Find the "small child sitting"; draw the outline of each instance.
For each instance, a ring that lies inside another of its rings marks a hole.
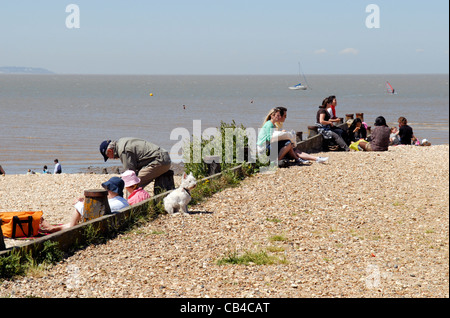
[[[121,176],[122,180],[124,181],[126,190],[130,194],[128,198],[128,202],[131,206],[132,205],[142,201],[150,198],[150,197],[149,193],[145,191],[142,187],[138,187],[141,180],[136,176],[135,172],[131,170],[126,170]]]
[[[398,131],[396,127],[392,127],[390,131],[391,132],[390,135],[389,140],[389,145],[394,146],[399,145],[400,143],[400,138],[398,134]]]

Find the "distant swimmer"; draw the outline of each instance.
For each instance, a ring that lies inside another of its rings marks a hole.
[[[183,105],[183,109],[186,109],[186,107],[187,106]]]

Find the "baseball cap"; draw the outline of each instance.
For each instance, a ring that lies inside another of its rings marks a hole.
[[[106,152],[108,146],[111,141],[112,140],[107,140],[103,141],[100,145],[100,152],[104,158],[105,163],[108,159],[108,155],[107,157]]]

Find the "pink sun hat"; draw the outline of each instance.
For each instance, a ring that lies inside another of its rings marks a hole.
[[[141,179],[136,176],[135,172],[131,170],[126,170],[121,176],[121,177],[125,183],[125,187],[129,187],[134,185],[140,183]]]

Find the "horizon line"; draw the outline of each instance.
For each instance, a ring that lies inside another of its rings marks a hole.
[[[49,73],[8,73],[0,72],[0,75],[42,75],[46,76],[59,75],[66,75],[107,76],[298,76],[297,74],[269,73],[263,74],[265,73],[240,73],[236,74],[216,73],[207,74],[201,73],[172,73],[168,74],[160,73],[57,73],[53,72]],[[320,75],[331,76],[354,75],[449,75],[449,73],[439,73],[435,72],[433,73],[428,73],[305,73],[305,75]]]

